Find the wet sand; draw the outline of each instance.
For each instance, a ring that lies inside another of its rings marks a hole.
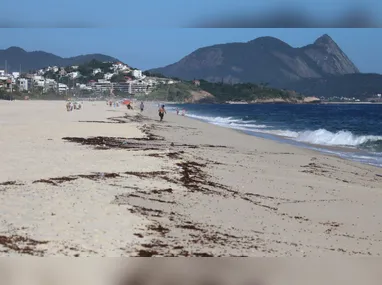
[[[103,102],[85,102],[83,111],[66,112],[65,102],[0,102],[0,145],[2,152],[0,179],[0,254],[4,256],[24,255],[42,256],[297,256],[317,257],[322,256],[379,256],[382,251],[382,169],[259,138],[173,114],[166,114],[164,122],[160,122],[155,107],[149,107],[142,114],[122,108],[110,108]]]

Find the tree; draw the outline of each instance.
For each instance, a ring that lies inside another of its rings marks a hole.
[[[51,70],[47,71],[46,71],[43,76],[46,78],[53,79],[57,80],[55,79],[57,79],[57,74],[55,73]]]
[[[96,74],[95,73],[94,78],[96,80],[105,78],[104,77],[104,73],[101,72]]]
[[[110,80],[112,82],[122,82],[126,81],[124,75],[119,73],[120,74],[114,74]]]
[[[150,77],[166,78],[167,78],[167,77],[159,73],[152,73],[148,71],[144,71],[142,74],[147,76]]]

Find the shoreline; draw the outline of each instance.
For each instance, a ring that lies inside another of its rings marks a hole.
[[[243,105],[241,104],[250,105],[258,105],[267,104],[265,105],[273,104],[280,105],[278,104],[287,105],[323,105],[348,104],[352,105],[361,104],[382,105],[382,102],[363,102],[365,101],[357,102],[328,102],[324,101],[318,102],[295,102],[297,103],[289,102],[250,102],[252,103],[244,102],[237,102],[233,103],[233,102],[229,103],[225,102],[205,103],[201,103],[179,102],[164,102],[160,100],[155,101],[145,101],[148,103],[152,103],[161,102],[164,104],[175,104],[179,105],[188,104],[203,105],[207,104],[236,105]],[[57,102],[63,100],[58,97],[57,99],[50,99],[32,98],[28,100],[24,100],[18,99],[12,101],[18,101],[22,102],[27,101],[53,101]],[[94,100],[90,102],[103,102],[108,98],[104,97],[106,98]],[[92,99],[91,97],[87,98],[86,96],[82,98],[78,98],[80,101],[86,99]],[[117,100],[123,100],[124,98],[118,96]],[[91,101],[85,100],[87,103]],[[125,98],[130,97],[129,95]],[[10,101],[8,100],[2,100],[5,101]]]
[[[0,256],[36,255],[41,256],[225,256],[379,256],[382,252],[382,232],[378,230],[382,222],[382,190],[382,174],[378,168],[249,135],[226,128],[169,113],[160,124],[155,105],[149,105],[142,114],[125,108],[109,108],[102,102],[86,102],[82,111],[66,112],[64,102],[42,102],[30,101],[15,105],[0,103],[0,130],[4,135],[0,139],[4,155],[0,165],[3,170],[0,174],[0,210],[3,218],[0,224]]]
[[[238,131],[247,135],[262,138],[282,144],[290,145],[298,148],[305,149],[324,155],[335,157],[349,161],[371,166],[378,168],[382,168],[382,165],[373,164],[372,162],[363,162],[351,157],[353,156],[370,154],[366,151],[355,148],[348,147],[342,146],[337,146],[323,145],[304,142],[297,141],[292,139],[292,138],[279,135],[263,133],[259,132],[251,131],[245,131],[237,129],[233,129]],[[346,157],[345,154],[351,155]]]
[[[379,168],[382,168],[382,164],[378,164],[371,160],[379,158],[375,155],[371,155],[374,153],[368,151],[350,147],[338,145],[323,145],[306,142],[302,141],[294,140],[293,138],[285,136],[270,133],[240,129],[222,125],[215,124],[207,120],[204,120],[199,118],[186,115],[187,118],[220,127],[237,131],[246,135],[252,136],[268,140],[282,144],[286,144],[292,146],[303,149],[306,149],[317,152],[324,155],[328,155],[347,160]],[[368,160],[361,161],[358,157],[357,155],[363,155],[361,154],[369,156]]]

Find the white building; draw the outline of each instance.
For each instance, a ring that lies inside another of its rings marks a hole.
[[[130,68],[124,64],[120,62],[119,62],[117,63],[116,63],[112,65],[114,72],[121,71],[130,70]]]
[[[93,71],[93,75],[97,75],[95,74],[100,73],[102,72],[100,68],[95,69]]]
[[[132,70],[132,75],[137,78],[142,78],[142,71],[140,70]]]
[[[45,78],[45,83],[48,84],[53,84],[57,82],[53,79],[47,78],[46,80]]]
[[[63,76],[67,75],[67,73],[65,69],[65,68],[62,67],[60,71],[59,72],[60,75]]]
[[[75,71],[68,74],[72,79],[73,79],[77,78],[80,74],[78,71]]]
[[[36,86],[43,87],[45,86],[45,78],[41,76],[34,76],[33,81]]]
[[[28,91],[29,87],[29,83],[28,79],[24,78],[20,78],[18,79],[19,85],[20,92],[21,91]]]
[[[104,79],[106,80],[110,80],[112,78],[114,74],[112,73],[108,73],[104,74]]]
[[[37,81],[40,80],[44,79],[44,77],[40,75],[34,75],[33,78],[33,80]]]
[[[19,79],[20,73],[18,72],[12,72],[11,76],[10,77],[10,78],[12,82],[12,84],[16,84],[18,77]]]
[[[57,82],[53,79],[47,79],[49,78],[45,79],[45,83],[43,87],[44,92],[47,92],[49,90],[56,90],[57,88]]]
[[[65,92],[69,89],[67,85],[65,84],[59,83],[58,89],[59,87],[59,92]]]
[[[0,76],[4,76],[5,74],[5,70],[0,70]]]
[[[86,90],[91,91],[92,89],[92,87],[88,86],[85,84],[78,84],[79,88],[82,90]]]

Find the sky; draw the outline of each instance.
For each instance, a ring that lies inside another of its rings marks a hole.
[[[115,57],[131,66],[145,70],[152,68],[164,66],[175,62],[198,48],[215,44],[234,42],[246,42],[261,36],[272,36],[280,39],[294,47],[300,47],[312,43],[323,34],[329,34],[362,72],[373,73],[382,73],[382,29],[358,29],[304,28],[299,29],[287,28],[280,29],[266,28],[144,28],[73,28],[69,29],[61,28],[46,29],[42,28],[2,28],[0,32],[0,49],[4,49],[14,45],[29,51],[42,50],[64,57],[68,57],[91,53],[101,53]]]
[[[374,26],[382,27],[382,22],[379,15],[382,10],[382,1],[378,0],[194,0],[190,1],[170,0],[109,0],[105,1],[97,0],[67,0],[63,1],[41,0],[34,1],[28,0],[18,0],[11,9],[5,9],[0,18],[0,27],[48,27],[52,28],[63,27],[90,28],[119,27],[123,28],[132,27],[158,28],[171,27],[202,27],[211,26],[210,22],[224,22],[225,26],[236,23],[246,17],[261,18],[265,15],[267,19],[280,20],[280,15],[287,16],[305,18],[303,25],[312,27],[312,25],[330,27],[336,27],[341,23],[347,25],[360,25],[361,17],[364,26],[366,22]],[[346,21],[340,19],[344,17],[351,17]]]
[[[4,12],[0,18],[0,49],[17,46],[29,51],[42,50],[66,57],[89,53],[103,53],[117,58],[131,66],[145,70],[151,68],[164,66],[176,62],[199,47],[228,42],[245,42],[261,36],[274,36],[295,47],[307,45],[323,34],[329,34],[358,67],[363,72],[373,72],[382,73],[382,28],[382,0],[214,0],[195,0],[191,1],[169,0],[110,0],[106,1],[94,0],[67,0],[63,1],[41,0],[36,1],[18,0],[14,8]]]

